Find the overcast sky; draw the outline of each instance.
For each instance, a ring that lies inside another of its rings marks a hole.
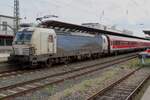
[[[150,4],[150,0],[20,0],[20,16],[24,19],[21,21],[26,22],[35,22],[35,18],[40,17],[45,15],[49,15],[53,14],[59,16],[59,18],[57,19],[64,21],[72,23],[79,24],[87,22],[98,22],[107,25],[116,25],[117,27],[126,28],[124,29],[134,30],[134,32],[137,32],[136,35],[141,35],[140,33],[143,27],[144,28],[150,28],[150,8],[149,10]],[[13,16],[13,1],[15,0],[1,0],[0,3],[0,14],[9,15]]]

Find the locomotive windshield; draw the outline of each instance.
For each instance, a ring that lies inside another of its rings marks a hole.
[[[32,33],[33,32],[24,31],[20,31],[22,32],[17,32],[14,43],[17,44],[22,44],[29,43],[31,41]]]

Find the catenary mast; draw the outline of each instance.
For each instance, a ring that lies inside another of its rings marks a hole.
[[[20,19],[19,14],[19,0],[14,0],[14,36],[17,31],[18,31],[19,27],[19,17]]]

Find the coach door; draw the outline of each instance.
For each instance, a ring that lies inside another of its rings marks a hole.
[[[108,41],[107,36],[103,35],[102,36],[102,49],[104,53],[107,53],[108,51]]]

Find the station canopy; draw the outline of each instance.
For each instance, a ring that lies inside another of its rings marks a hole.
[[[150,40],[150,39],[142,38],[143,37],[138,37],[130,35],[125,34],[122,32],[117,32],[109,31],[106,29],[103,30],[99,29],[92,28],[80,25],[73,24],[59,21],[51,20],[49,20],[41,22],[40,27],[41,25],[46,28],[50,28],[62,31],[78,32],[82,32],[92,34],[105,34],[119,36],[134,38],[146,40]]]
[[[148,35],[150,35],[150,30],[143,30],[144,33]]]

